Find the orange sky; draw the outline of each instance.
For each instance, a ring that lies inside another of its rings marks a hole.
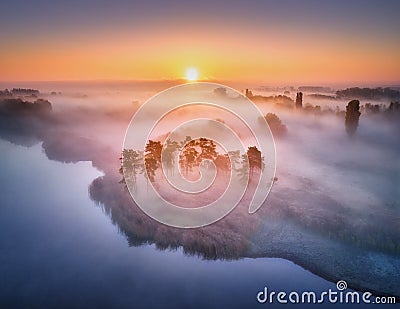
[[[71,28],[58,25],[54,31],[46,27],[34,29],[29,33],[20,30],[10,36],[10,31],[1,41],[0,76],[1,81],[42,80],[77,80],[116,79],[121,80],[172,79],[183,78],[187,67],[197,67],[200,79],[204,79],[275,83],[313,83],[326,84],[338,82],[346,83],[365,82],[391,82],[395,83],[400,81],[400,45],[399,40],[390,35],[385,35],[384,22],[379,25],[382,29],[370,32],[366,27],[363,33],[361,24],[356,30],[350,28],[345,32],[335,28],[335,23],[325,28],[318,28],[313,24],[303,24],[295,25],[283,23],[265,22],[261,19],[255,22],[249,17],[243,17],[239,28],[235,21],[227,18],[223,21],[204,18],[201,23],[196,19],[191,23],[190,18],[161,26],[157,24],[143,27],[122,23],[112,27],[107,23]]]

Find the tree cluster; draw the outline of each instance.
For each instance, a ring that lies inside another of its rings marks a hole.
[[[286,125],[284,125],[280,119],[276,114],[272,113],[269,113],[264,117],[268,124],[274,136],[278,137],[282,137],[286,135],[287,133],[287,129]]]
[[[164,164],[167,173],[172,173],[177,163],[183,172],[187,175],[192,172],[194,167],[199,165],[204,160],[214,163],[218,171],[227,174],[232,169],[236,172],[239,177],[245,179],[252,176],[256,170],[262,171],[263,167],[263,158],[261,153],[256,146],[249,147],[246,153],[241,155],[239,150],[234,151],[230,151],[226,154],[219,154],[215,142],[207,138],[203,138],[192,140],[189,136],[183,141],[179,142],[171,140],[167,140],[164,148],[160,141],[149,140],[145,148],[144,152],[132,149],[124,149],[121,158],[121,165],[120,172],[124,177],[120,182],[131,184],[136,189],[137,174],[144,174],[147,180],[154,182],[157,170]],[[180,150],[179,161],[176,160],[176,152]]]

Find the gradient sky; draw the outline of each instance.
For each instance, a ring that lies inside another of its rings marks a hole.
[[[400,1],[217,1],[157,1],[53,0],[30,1],[4,0],[0,3],[0,81],[30,80],[131,79],[174,79],[183,77],[187,67],[197,67],[201,79],[248,81],[264,83],[370,83],[375,82],[396,83],[400,82]]]

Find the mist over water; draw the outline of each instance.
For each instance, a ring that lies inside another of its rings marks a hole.
[[[2,123],[1,137],[19,145],[41,147],[50,160],[65,162],[90,161],[103,175],[86,185],[90,198],[101,206],[104,216],[109,217],[130,245],[155,244],[158,249],[178,249],[179,257],[196,255],[208,259],[240,259],[244,257],[282,257],[292,261],[333,282],[346,278],[355,289],[370,289],[374,292],[399,295],[400,205],[400,192],[398,188],[400,181],[400,146],[398,121],[389,120],[383,113],[371,115],[362,112],[356,134],[351,139],[346,133],[343,114],[321,114],[282,107],[280,104],[256,102],[263,115],[275,113],[286,127],[286,133],[275,137],[277,167],[276,180],[265,203],[255,215],[249,215],[246,207],[239,207],[220,222],[203,229],[183,232],[165,227],[150,219],[135,205],[122,184],[119,170],[122,147],[127,127],[136,109],[159,90],[150,87],[137,89],[121,88],[93,87],[87,90],[56,88],[62,94],[50,94],[52,87],[40,89],[52,105],[51,117],[14,116],[26,130],[21,131]],[[247,147],[254,144],[254,138],[228,113],[210,108],[195,107],[180,109],[171,114],[170,123],[166,117],[150,138],[162,141],[176,124],[203,115],[235,128]],[[361,272],[354,266],[363,262],[366,268]],[[345,101],[334,101],[336,105],[345,106]],[[249,203],[249,196],[245,195],[243,204]],[[142,129],[139,125],[136,132],[140,133]],[[173,191],[165,191],[171,196]]]

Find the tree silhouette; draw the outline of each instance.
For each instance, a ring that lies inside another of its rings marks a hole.
[[[196,149],[197,143],[194,139],[184,146],[183,150],[180,156],[179,164],[183,167],[184,167],[186,175],[188,175],[189,171],[192,171],[193,166],[196,164],[199,153]]]
[[[346,109],[345,122],[345,126],[347,134],[351,137],[354,135],[357,129],[359,122],[360,113],[359,108],[360,110],[360,104],[359,100],[352,100],[347,104]]]
[[[218,170],[222,171],[225,175],[230,169],[230,161],[228,153],[223,155],[217,155],[217,156],[214,161],[215,164]]]
[[[202,138],[195,140],[190,140],[191,139],[188,135],[185,141],[181,142],[181,145],[185,145],[181,154],[179,162],[181,166],[185,167],[185,173],[187,174],[192,170],[193,166],[198,165],[204,160],[208,160],[213,161],[217,158],[218,154],[216,150],[216,144],[211,140],[206,138]],[[187,142],[189,140],[191,141]]]
[[[153,181],[155,176],[155,171],[160,167],[161,163],[161,159],[162,145],[160,141],[155,141],[149,140],[145,148],[145,166],[147,173],[148,180]]]
[[[240,165],[240,158],[241,160],[240,151],[238,150],[234,151],[229,151],[228,154],[229,157],[231,162],[232,162],[232,167],[235,171],[236,170],[238,165]]]
[[[302,108],[302,104],[303,94],[302,92],[297,92],[296,97],[295,106],[297,109],[301,109]]]
[[[132,184],[134,190],[138,189],[137,188],[137,180],[136,175],[143,172],[143,153],[132,149],[124,149],[122,153],[122,157],[120,159],[122,163],[121,167],[119,171],[123,176],[123,179],[119,182],[128,185]]]
[[[196,144],[196,146],[200,147],[201,152],[200,153],[197,159],[197,163],[200,163],[202,160],[207,159],[213,161],[215,160],[218,154],[216,150],[216,144],[212,140],[205,138],[200,138]]]
[[[167,172],[173,172],[175,164],[175,152],[179,149],[179,145],[178,142],[168,139],[166,142],[166,147],[163,148],[162,155],[163,164],[164,164],[167,170]]]
[[[265,117],[265,119],[267,122],[273,134],[274,135],[280,137],[286,135],[287,131],[287,128],[282,122],[276,114],[272,113],[268,113]]]
[[[247,153],[241,156],[241,163],[240,167],[236,169],[238,178],[239,178],[239,181],[243,183],[247,182],[249,177],[249,163]]]
[[[191,136],[186,136],[185,140],[181,141],[179,147],[181,149],[183,149],[184,146],[191,141],[192,141],[192,140]]]
[[[247,157],[249,162],[250,176],[252,176],[254,172],[254,169],[257,168],[261,171],[262,167],[262,158],[261,153],[257,148],[256,146],[251,146],[253,147],[249,147],[247,151]]]

